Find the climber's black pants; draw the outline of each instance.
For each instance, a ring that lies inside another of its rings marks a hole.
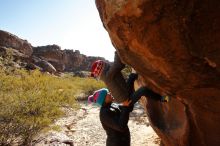
[[[131,73],[129,76],[128,80],[127,81],[128,88],[130,92],[129,93],[131,101],[132,99],[131,105],[133,105],[142,97],[140,96],[145,96],[151,98],[155,100],[161,100],[161,95],[158,94],[151,90],[146,87],[140,87],[138,90],[134,91],[134,81],[137,79],[138,75],[134,73]]]
[[[159,100],[160,102],[161,98],[161,95],[160,95],[149,89],[145,87],[140,87],[139,89],[132,94],[131,93],[130,99],[132,100],[131,104],[135,104],[141,97],[141,96],[145,96],[151,98],[155,100]]]

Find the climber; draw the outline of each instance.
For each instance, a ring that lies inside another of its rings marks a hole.
[[[129,115],[129,114],[132,110],[130,107],[131,100],[126,100],[120,104],[113,103],[114,98],[108,90],[109,89],[104,88],[94,92],[94,94],[89,96],[88,98],[88,102],[90,103],[92,102],[96,103],[101,106],[100,111],[100,115],[99,113],[101,123],[107,135],[106,146],[130,146],[130,133],[128,125]]]
[[[104,129],[105,129],[107,134],[107,138],[106,145],[109,146],[117,146],[121,145],[126,146],[130,146],[130,133],[127,124],[129,118],[129,114],[133,109],[135,103],[139,100],[141,96],[151,97],[153,99],[157,101],[168,101],[167,98],[162,98],[164,97],[154,92],[146,87],[141,87],[136,91],[134,91],[134,82],[139,76],[135,73],[131,73],[127,81],[125,81],[121,72],[125,65],[121,63],[120,59],[116,52],[114,63],[110,64],[104,61],[100,60],[93,63],[92,68],[91,76],[95,78],[100,79],[104,81],[111,92],[106,89],[101,89],[94,92],[94,94],[88,97],[88,101],[97,103],[101,105],[100,114],[100,119]],[[118,100],[115,102],[122,102],[121,104],[113,103],[113,97],[117,97]]]
[[[158,101],[167,102],[170,100],[169,96],[162,96],[149,89],[146,87],[142,87],[138,89],[138,90],[134,92],[134,87],[133,85],[138,76],[137,74],[133,73],[130,74],[127,83],[123,76],[121,72],[121,71],[125,66],[121,61],[117,53],[118,52],[115,52],[115,56],[113,64],[108,63],[102,60],[98,60],[93,63],[91,69],[91,76],[97,79],[100,79],[105,82],[106,85],[111,92],[116,101],[119,102],[125,101],[127,99],[131,98],[133,99],[131,105],[132,105],[138,101],[141,96],[144,96],[149,97]]]

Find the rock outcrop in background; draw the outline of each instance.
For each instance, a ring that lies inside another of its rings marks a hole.
[[[91,66],[91,63],[98,59],[105,60],[104,58],[100,57],[96,57],[88,56],[81,54],[79,50],[74,50],[76,51],[64,49],[66,50],[61,50],[60,46],[56,45],[49,45],[45,46],[33,47],[33,55],[43,59],[51,63],[57,70],[62,72],[63,71],[71,72],[80,71],[89,71]]]
[[[172,96],[170,103],[161,103],[153,101],[149,98],[143,102],[146,107],[151,125],[162,140],[165,146],[216,146],[220,145],[220,64],[220,1],[216,0],[208,1],[209,0],[199,1],[193,0],[189,1],[183,0],[178,1],[174,0],[140,0],[136,1],[132,0],[96,0],[96,4],[102,21],[105,28],[108,32],[112,42],[117,50],[123,62],[132,66],[142,77],[139,78],[139,85],[146,85],[153,90],[163,95],[167,94]]]
[[[77,50],[73,51],[74,50],[62,50],[60,46],[56,45],[52,45],[33,47],[28,41],[20,39],[20,38],[8,32],[0,30],[0,55],[3,56],[6,54],[6,50],[10,48],[14,57],[18,60],[23,61],[24,64],[27,69],[34,69],[38,68],[51,73],[62,72],[75,72],[78,74],[79,71],[90,71],[91,64],[96,60],[101,59],[101,60],[105,60],[104,58],[100,57],[87,56],[82,54]]]
[[[3,46],[8,48],[10,47],[15,49],[26,55],[30,56],[32,53],[33,52],[31,44],[30,43],[29,44],[27,40],[23,40],[14,35],[10,33],[8,33],[4,31],[0,30],[0,46]]]

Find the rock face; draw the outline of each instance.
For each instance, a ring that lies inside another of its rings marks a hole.
[[[101,59],[101,60],[105,60],[104,58],[100,57],[92,57],[81,54],[80,55],[80,51],[76,50],[75,51],[71,50],[61,50],[61,48],[57,45],[46,45],[48,46],[44,46],[34,47],[33,50],[34,50],[33,55],[43,59],[51,63],[57,70],[62,72],[63,71],[71,72],[80,71],[89,71],[92,63],[96,60]]]
[[[61,49],[58,45],[46,45],[48,46],[33,47],[33,56],[36,56],[49,62],[57,69],[55,70],[62,71],[63,71],[65,67],[62,60],[63,60],[63,53]]]
[[[29,43],[25,40],[23,40],[12,34],[5,31],[0,30],[0,46],[8,47],[8,48],[10,47],[14,49],[18,50],[22,53],[29,56],[31,55],[33,51],[32,48],[31,44]]]
[[[190,1],[158,0],[140,0],[136,1],[128,0],[96,0],[96,4],[103,24],[107,31],[123,62],[130,65],[142,76],[139,80],[139,85],[146,85],[153,90],[163,95],[167,94],[172,96],[171,101],[166,104],[153,101],[149,98],[144,103],[146,107],[151,124],[166,146],[184,146],[188,145],[193,146],[197,145],[202,146],[216,146],[220,145],[220,87],[220,21],[219,17],[220,1],[216,0],[208,1],[198,1],[194,0]]]

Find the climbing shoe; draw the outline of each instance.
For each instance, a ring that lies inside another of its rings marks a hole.
[[[169,102],[170,101],[170,97],[167,95],[161,97],[161,102]]]

